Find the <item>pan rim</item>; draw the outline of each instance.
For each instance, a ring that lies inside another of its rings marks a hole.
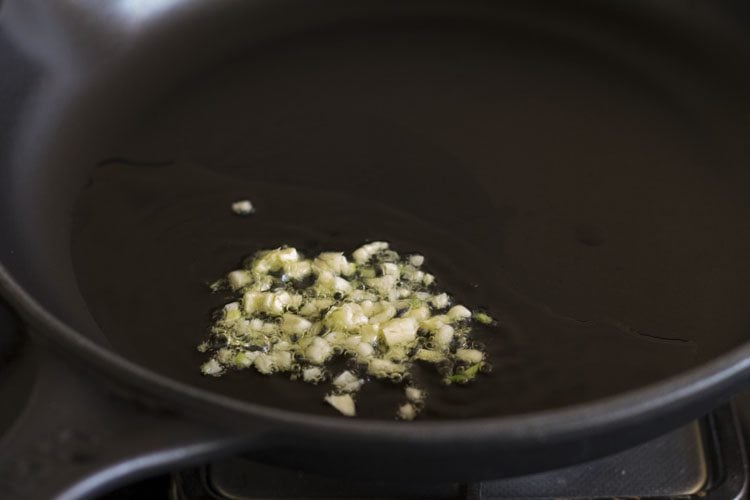
[[[279,428],[287,426],[299,432],[312,428],[324,431],[334,431],[342,439],[357,439],[366,435],[370,439],[406,441],[415,445],[457,442],[487,445],[492,443],[508,445],[530,439],[550,443],[564,436],[573,439],[628,427],[637,421],[683,411],[685,423],[701,415],[685,410],[701,399],[711,399],[718,406],[744,378],[750,379],[750,340],[693,368],[651,384],[584,403],[533,412],[502,416],[430,421],[401,422],[360,418],[354,419],[305,413],[271,407],[233,398],[187,384],[149,369],[93,341],[55,316],[45,308],[13,278],[4,265],[0,262],[0,292],[37,333],[44,336],[60,348],[86,362],[88,366],[104,373],[126,387],[139,391],[143,395],[164,397],[172,407],[198,407],[215,415],[221,411],[233,417],[242,417],[256,429],[259,420]]]

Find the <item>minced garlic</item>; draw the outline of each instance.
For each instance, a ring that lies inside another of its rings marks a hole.
[[[352,253],[351,260],[342,252],[324,252],[309,260],[294,248],[284,247],[259,252],[241,269],[234,270],[211,288],[223,287],[235,294],[236,300],[226,304],[211,328],[211,340],[200,343],[198,350],[212,355],[201,367],[205,375],[220,376],[228,370],[253,368],[262,374],[287,373],[294,379],[314,384],[331,379],[332,391],[324,400],[344,415],[355,416],[356,410],[353,396],[366,382],[367,376],[401,383],[417,360],[450,368],[444,379],[445,384],[470,382],[476,377],[486,358],[484,351],[473,347],[469,337],[473,322],[492,325],[495,321],[483,311],[474,313],[445,293],[435,289],[435,277],[421,269],[426,258],[416,254],[402,258],[386,242],[366,243]],[[395,410],[397,417],[404,420],[414,419],[424,405],[425,392],[409,384],[405,390],[407,401]],[[330,375],[325,366],[337,354],[353,358],[364,368],[361,374],[350,370]]]
[[[232,203],[231,208],[234,213],[238,215],[248,215],[254,213],[255,210],[250,200],[240,200]]]

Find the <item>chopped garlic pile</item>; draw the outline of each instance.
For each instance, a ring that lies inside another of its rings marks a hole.
[[[341,252],[324,252],[313,258],[305,258],[294,248],[286,247],[259,252],[242,269],[234,270],[211,289],[229,288],[237,299],[225,305],[212,326],[210,338],[197,347],[202,352],[210,352],[211,358],[200,367],[205,375],[220,376],[229,369],[253,368],[262,374],[287,373],[293,379],[315,384],[331,380],[332,390],[324,400],[347,417],[357,413],[354,396],[370,377],[406,384],[404,404],[394,410],[398,418],[408,420],[415,418],[424,405],[425,391],[411,385],[410,369],[417,360],[434,365],[444,376],[444,384],[471,382],[480,370],[489,368],[484,351],[469,339],[472,321],[490,325],[494,320],[484,312],[472,313],[467,307],[454,303],[447,293],[435,290],[435,277],[421,269],[425,259],[420,255],[400,256],[385,242],[371,242],[353,252],[351,261]],[[338,354],[354,359],[358,368],[331,375],[326,368],[326,363]]]

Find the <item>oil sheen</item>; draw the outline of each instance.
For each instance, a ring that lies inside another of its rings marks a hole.
[[[266,376],[250,370],[229,373],[220,378],[201,376],[199,368],[205,357],[195,347],[206,335],[212,311],[229,301],[231,296],[211,293],[208,285],[258,250],[288,244],[312,255],[325,250],[351,251],[368,238],[388,241],[402,253],[417,252],[426,256],[425,268],[434,273],[441,287],[469,306],[486,308],[498,321],[498,327],[477,326],[472,336],[484,345],[494,370],[466,386],[444,386],[432,367],[416,367],[416,382],[429,392],[429,403],[419,418],[464,418],[540,409],[551,403],[565,404],[585,394],[592,398],[646,377],[661,375],[659,355],[689,361],[693,351],[690,341],[640,337],[604,320],[572,318],[559,313],[514,289],[502,272],[503,262],[484,219],[473,223],[469,218],[462,228],[439,214],[424,219],[379,201],[344,192],[255,181],[238,175],[220,174],[200,166],[185,164],[143,165],[114,161],[98,167],[79,200],[75,214],[73,248],[80,287],[94,316],[116,350],[150,368],[193,385],[257,403],[308,412],[336,414],[321,401],[329,385],[314,386],[289,380],[285,375]],[[403,400],[403,385],[375,380],[358,394],[358,414],[363,417],[393,418],[394,410]],[[232,200],[250,198],[258,211],[252,216],[238,217],[229,210]],[[345,358],[333,362],[332,371],[346,367]],[[591,377],[592,371],[606,372],[606,379]]]

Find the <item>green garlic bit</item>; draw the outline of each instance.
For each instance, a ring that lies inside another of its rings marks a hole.
[[[487,314],[483,312],[475,312],[473,315],[473,319],[481,324],[490,325],[494,324],[495,320],[490,316]]]
[[[330,383],[330,391],[324,400],[342,415],[356,416],[354,395],[373,378],[405,386],[405,401],[394,410],[397,418],[404,420],[416,418],[426,403],[426,392],[411,385],[411,372],[416,362],[421,361],[437,370],[449,370],[444,383],[467,383],[475,378],[486,357],[484,350],[470,348],[473,321],[490,325],[494,320],[485,312],[474,312],[459,303],[447,292],[439,289],[436,278],[424,269],[425,257],[415,254],[401,256],[382,240],[362,245],[351,254],[330,251],[307,257],[291,246],[260,251],[244,261],[242,268],[233,270],[211,285],[211,290],[230,292],[232,297],[219,311],[209,329],[210,337],[199,344],[197,349],[208,357],[200,369],[204,375],[218,377],[231,370],[251,369],[264,375],[283,374],[293,380],[311,384]],[[355,360],[358,367],[331,374],[329,362],[342,357]]]
[[[467,367],[463,372],[455,373],[445,378],[444,381],[448,386],[453,383],[464,384],[474,380],[478,373],[482,363],[478,363]]]

